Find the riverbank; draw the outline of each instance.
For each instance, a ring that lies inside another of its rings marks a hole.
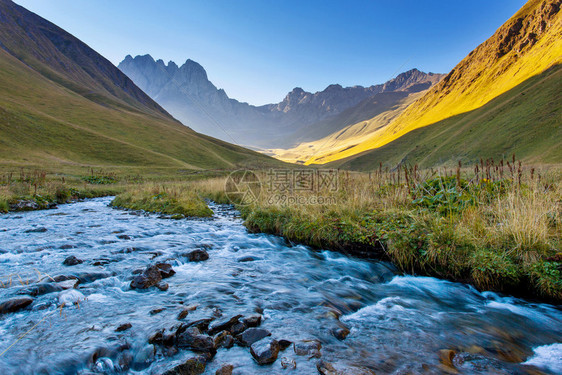
[[[553,303],[562,303],[562,271],[561,178],[559,172],[542,173],[510,164],[511,172],[501,170],[499,166],[483,166],[475,172],[460,169],[449,171],[418,171],[413,168],[387,173],[340,175],[338,192],[319,192],[335,198],[335,204],[327,205],[271,204],[271,193],[266,193],[255,205],[240,207],[245,223],[249,230],[280,235],[291,241],[322,248],[329,248],[357,255],[379,257],[391,260],[403,273],[432,276],[471,284],[480,290],[490,290]]]
[[[540,171],[522,166],[516,162],[495,164],[490,160],[475,169],[432,170],[420,171],[414,167],[394,171],[380,170],[367,174],[338,173],[337,189],[280,192],[267,187],[268,171],[256,172],[262,182],[259,198],[250,202],[235,201],[249,231],[276,234],[294,242],[338,251],[352,255],[390,260],[404,273],[430,276],[469,283],[481,290],[490,290],[553,303],[562,303],[562,226],[561,222],[562,176],[559,170]],[[73,199],[106,195],[117,195],[112,206],[161,213],[176,219],[188,217],[206,217],[213,215],[203,199],[210,199],[219,203],[228,203],[234,198],[225,193],[226,173],[200,174],[195,177],[170,179],[127,179],[109,174],[93,173],[89,176],[57,181],[49,178],[38,184],[24,175],[27,192],[14,198],[13,190],[21,189],[22,183],[9,185],[13,196],[3,204],[0,193],[0,208],[26,198],[35,200],[37,208],[46,208],[40,202],[66,202]],[[39,193],[31,194],[35,185]]]

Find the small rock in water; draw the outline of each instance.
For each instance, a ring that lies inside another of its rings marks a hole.
[[[195,327],[192,327],[187,329],[183,332],[177,336],[177,343],[178,347],[190,349],[194,351],[205,352],[211,352],[215,350],[215,346],[213,338],[207,335],[203,334]]]
[[[295,354],[302,356],[320,357],[320,351],[322,347],[320,341],[316,340],[304,340],[295,343],[294,348]]]
[[[185,319],[188,315],[189,314],[189,310],[185,308],[178,314],[177,320],[181,320]]]
[[[116,328],[115,332],[121,332],[129,329],[133,326],[132,325],[131,323],[125,323]]]
[[[161,373],[163,375],[199,375],[205,372],[206,364],[206,358],[201,356],[196,356],[171,366],[173,367],[168,370],[162,372],[158,371],[157,373]]]
[[[207,260],[209,257],[208,253],[204,250],[195,250],[184,254],[185,258],[186,256],[190,262],[198,262]]]
[[[11,299],[0,304],[0,314],[12,313],[23,309],[30,305],[33,301],[33,298],[29,298],[25,297],[27,298],[19,298]]]
[[[152,286],[156,286],[162,290],[167,290],[169,285],[165,283],[161,283],[161,279],[170,277],[176,273],[169,264],[165,263],[158,263],[154,265],[147,267],[140,275],[135,277],[131,282],[130,287],[134,289],[146,289]]]
[[[63,289],[72,289],[77,287],[79,283],[80,282],[76,279],[67,279],[69,280],[62,281],[57,283],[57,285],[61,287]]]
[[[247,329],[248,327],[242,322],[237,322],[231,326],[230,329],[231,334],[235,336],[241,333]]]
[[[259,328],[250,328],[245,331],[237,336],[236,336],[238,344],[241,346],[249,347],[256,342],[266,337],[271,336],[271,333],[267,330]],[[278,342],[277,345],[278,347]]]
[[[259,260],[261,259],[256,257],[250,256],[246,256],[237,259],[238,262],[249,262]]]
[[[62,291],[63,289],[60,285],[53,283],[36,283],[38,284],[31,285],[21,290],[18,294],[27,294],[33,296],[38,296],[51,293],[56,292]]]
[[[262,317],[260,314],[256,314],[246,317],[244,317],[243,320],[242,320],[245,325],[250,328],[253,327],[258,327],[261,323]]]
[[[284,369],[296,369],[297,366],[295,360],[285,357],[284,356],[281,360],[281,367]]]
[[[75,289],[70,289],[64,291],[60,293],[58,298],[59,302],[59,305],[66,305],[79,303],[81,301],[85,300],[85,296],[82,293]]]
[[[164,291],[168,290],[169,286],[169,284],[165,282],[161,281],[157,283],[156,286],[159,290]]]
[[[253,357],[259,365],[263,365],[270,364],[276,361],[280,348],[277,340],[265,338],[256,342],[251,345],[250,351]]]
[[[338,375],[337,371],[331,363],[320,360],[317,364],[317,369],[320,375]]]
[[[124,240],[130,240],[131,238],[130,236],[126,235],[118,235],[117,238]]]
[[[60,246],[59,249],[66,250],[76,248],[76,246],[74,245],[68,244],[67,244]]]
[[[277,341],[279,341],[280,348],[282,351],[286,349],[294,343],[288,340],[282,339]]]
[[[243,316],[241,315],[235,315],[237,316],[230,317],[230,318],[217,320],[213,322],[209,325],[209,334],[212,335],[224,330],[229,330],[232,326],[233,325],[239,322],[239,319]]]
[[[223,331],[219,333],[214,337],[215,348],[219,348],[223,347],[226,348],[231,348],[234,344],[234,339],[232,335],[227,331]]]
[[[155,315],[163,311],[165,309],[161,308],[157,308],[159,309],[154,309],[149,312],[150,315]]]
[[[333,329],[332,328],[332,333],[339,341],[343,340],[349,335],[350,331],[347,327],[341,326]]]
[[[224,364],[220,369],[215,372],[215,375],[232,375],[234,367],[233,365],[229,364]]]
[[[83,263],[83,260],[77,258],[77,257],[73,255],[68,257],[63,261],[63,265],[68,266],[72,266],[77,265]]]

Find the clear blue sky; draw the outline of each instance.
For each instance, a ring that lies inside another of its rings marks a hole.
[[[332,82],[346,86],[382,83],[398,73],[415,67],[424,71],[447,73],[474,48],[488,37],[524,4],[524,0],[305,0],[89,0],[15,0],[21,5],[60,26],[86,43],[117,65],[126,55],[151,54],[155,59],[172,60],[180,65],[189,58],[198,62],[207,70],[210,79],[220,88],[224,88],[229,96],[253,104],[262,104],[280,101],[291,89],[298,86],[313,92],[323,89]]]

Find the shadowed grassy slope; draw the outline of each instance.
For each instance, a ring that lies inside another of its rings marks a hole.
[[[515,153],[520,158],[536,163],[562,163],[562,125],[562,65],[558,65],[528,80],[476,110],[449,118],[430,126],[415,130],[384,146],[347,159],[340,160],[327,164],[331,166],[364,171],[377,169],[380,163],[394,167],[401,162],[417,163],[423,166],[432,166],[460,160],[471,162],[484,158],[493,158],[497,160]]]
[[[560,12],[561,0],[530,0],[487,40],[475,49],[464,59],[438,84],[425,95],[409,107],[398,117],[386,127],[375,131],[370,139],[350,148],[335,152],[328,151],[309,160],[308,163],[325,163],[352,156],[365,151],[381,147],[403,136],[411,131],[479,108],[498,96],[512,89],[526,80],[561,62],[562,58],[562,13]]]
[[[238,165],[255,164],[274,164],[278,162],[254,152],[198,134],[171,118],[139,112],[136,108],[122,107],[118,108],[94,102],[83,96],[46,78],[0,48],[0,147],[0,159],[4,162],[15,162],[19,164],[49,165],[54,164],[121,165],[176,167],[193,169],[206,168],[231,168]]]

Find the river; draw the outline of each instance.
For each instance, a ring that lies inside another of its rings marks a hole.
[[[156,215],[114,209],[108,206],[112,198],[100,198],[61,206],[55,210],[0,215],[0,303],[16,298],[33,298],[32,304],[21,310],[0,315],[0,374],[159,374],[198,354],[173,343],[164,344],[154,339],[154,334],[162,329],[172,332],[198,321],[215,323],[236,316],[262,318],[260,328],[272,334],[262,340],[282,342],[277,361],[267,365],[258,365],[247,347],[236,344],[229,348],[221,347],[206,365],[205,374],[213,374],[226,364],[233,365],[234,374],[319,374],[319,368],[325,373],[360,374],[452,373],[475,374],[562,373],[562,309],[558,306],[535,303],[490,292],[480,292],[467,285],[425,277],[401,276],[389,263],[348,257],[335,252],[313,250],[305,246],[289,244],[277,236],[248,233],[232,207],[210,204],[215,213],[213,219],[191,220],[169,220]],[[158,262],[170,264],[176,274],[163,280],[169,288],[132,289],[131,280],[148,266]],[[207,251],[209,259],[197,262],[191,261],[185,254],[197,249]],[[83,262],[75,265],[62,264],[71,255]]]

